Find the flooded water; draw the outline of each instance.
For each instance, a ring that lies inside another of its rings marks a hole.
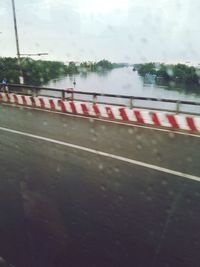
[[[167,86],[161,86],[154,84],[150,84],[144,83],[143,78],[138,75],[138,73],[133,71],[131,67],[126,67],[124,68],[120,68],[109,71],[98,73],[97,72],[84,74],[80,74],[72,76],[68,76],[54,80],[53,80],[44,86],[61,89],[73,88],[77,91],[93,92],[111,94],[123,95],[137,97],[137,96],[169,99],[193,101],[200,102],[200,94],[195,94],[193,90],[189,93],[190,89],[186,90],[177,87],[172,90]],[[153,107],[158,108],[174,109],[176,104],[156,103],[158,102],[149,103],[145,102],[145,106],[151,107],[153,103]],[[114,103],[127,105],[131,101],[119,99],[113,99],[102,97],[98,97],[98,101]],[[80,98],[85,100],[92,99],[87,96],[76,95],[76,98]],[[143,106],[145,101],[135,101],[134,99],[134,104]],[[194,108],[190,107],[190,111],[197,111],[197,107]],[[198,113],[200,110],[200,108],[198,108]],[[74,85],[74,81],[77,83]]]

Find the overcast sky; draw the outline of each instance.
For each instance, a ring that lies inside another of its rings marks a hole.
[[[28,53],[47,52],[50,54],[44,58],[54,60],[70,61],[97,60],[105,58],[114,62],[127,62],[134,63],[144,61],[148,61],[183,62],[187,61],[200,62],[200,0],[103,0],[15,0],[21,53]],[[16,56],[16,49],[14,35],[11,0],[0,0],[0,16],[1,20],[0,27],[0,56]]]

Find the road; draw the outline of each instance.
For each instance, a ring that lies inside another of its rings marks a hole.
[[[63,266],[128,267],[158,267],[162,266],[179,267],[199,267],[200,257],[200,168],[199,164],[200,148],[200,136],[131,125],[126,125],[77,116],[66,115],[43,111],[0,105],[0,167],[1,175],[0,198],[0,265],[5,261],[5,266],[13,265],[17,267],[59,267]]]

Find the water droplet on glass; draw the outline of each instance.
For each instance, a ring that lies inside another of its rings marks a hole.
[[[0,264],[1,264],[5,263],[5,261],[1,256],[0,258]]]
[[[124,198],[122,195],[119,195],[118,197],[121,202]]]
[[[133,129],[128,129],[128,133],[131,134],[133,134]]]
[[[191,203],[192,201],[191,197],[190,196],[186,197],[186,199],[187,203]]]
[[[154,139],[151,141],[152,145],[157,145],[157,140]]]
[[[136,135],[136,138],[139,142],[142,138],[141,135]]]
[[[119,171],[119,169],[118,168],[114,168],[114,170],[117,174]]]
[[[101,162],[98,166],[98,167],[101,171],[103,168],[103,164]]]
[[[187,162],[192,162],[192,157],[188,157],[186,158]]]
[[[58,172],[62,171],[61,170],[60,166],[57,166],[56,171]]]
[[[102,191],[106,191],[106,189],[105,185],[101,185],[100,187]]]
[[[173,194],[174,196],[174,191],[170,190],[169,189],[168,194],[172,196]]]
[[[157,154],[158,153],[158,149],[156,148],[154,148],[153,151],[154,154]]]
[[[162,183],[161,181],[162,185],[166,186],[168,183],[166,180],[162,180]]]
[[[175,134],[172,132],[170,132],[169,135],[169,137],[173,139],[174,137],[175,139]]]
[[[147,201],[152,201],[152,197],[150,196],[148,196],[146,197]]]
[[[94,119],[93,118],[89,118],[89,122],[92,123],[94,122]]]
[[[139,144],[136,146],[138,150],[141,150],[142,148],[143,147]]]
[[[153,187],[152,186],[148,186],[148,191],[152,191],[153,189]]]

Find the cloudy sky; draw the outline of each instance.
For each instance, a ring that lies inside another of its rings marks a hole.
[[[21,53],[29,53],[48,52],[49,54],[46,59],[67,61],[98,60],[105,58],[114,62],[128,62],[132,63],[148,61],[183,62],[187,61],[200,62],[200,0],[80,0],[15,0]],[[11,0],[0,0],[0,16],[1,20],[0,27],[0,56],[16,56],[16,49],[14,35]]]

